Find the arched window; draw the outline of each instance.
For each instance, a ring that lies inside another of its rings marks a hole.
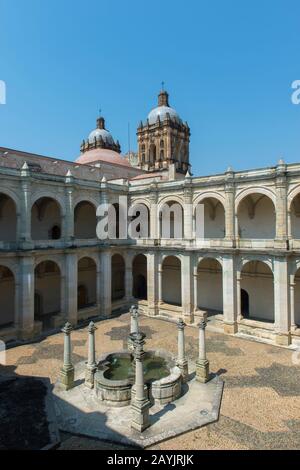
[[[163,148],[164,148],[164,140],[160,140],[160,147]]]

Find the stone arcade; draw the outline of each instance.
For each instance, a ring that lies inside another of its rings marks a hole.
[[[113,312],[127,310],[135,298],[143,314],[176,319],[183,317],[184,322],[197,324],[207,314],[208,325],[213,325],[226,333],[248,335],[281,345],[300,344],[300,163],[286,165],[282,159],[273,167],[235,172],[231,167],[223,174],[192,177],[189,156],[190,129],[170,105],[167,91],[159,93],[159,103],[137,129],[138,152],[122,156],[120,146],[107,129],[103,118],[99,116],[96,128],[81,145],[81,154],[74,163],[0,147],[0,338],[5,341],[31,339],[61,327],[67,320],[73,325],[92,317],[108,318]],[[96,238],[96,208],[102,201],[118,205],[118,197],[127,196],[131,205],[142,204],[147,208],[149,219],[149,236],[137,239],[102,241]],[[183,213],[182,238],[161,238],[161,210],[173,202],[179,203]],[[195,212],[199,203],[204,204],[205,239],[196,239]]]

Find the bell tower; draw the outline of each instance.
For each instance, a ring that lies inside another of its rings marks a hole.
[[[174,108],[170,107],[169,102],[169,95],[163,88],[158,95],[158,106],[150,112],[145,123],[141,121],[137,130],[138,150],[138,166],[142,169],[148,171],[153,171],[168,170],[170,165],[174,164],[176,172],[184,174],[190,169],[189,156],[189,150],[190,130],[188,124],[182,121]]]

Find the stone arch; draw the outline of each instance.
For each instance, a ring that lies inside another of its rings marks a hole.
[[[237,229],[238,233],[237,234],[240,238],[253,239],[274,239],[276,235],[276,215],[274,201],[266,191],[260,190],[261,191],[245,192],[243,198],[239,197],[236,211],[238,224]]]
[[[15,288],[16,290],[15,281],[15,276],[12,270],[6,266],[5,267],[1,262],[0,267],[0,328],[1,328],[13,325],[15,320]]]
[[[274,281],[272,269],[271,269],[269,264],[262,260],[255,259],[244,261],[240,274],[241,278],[240,283],[241,289],[245,290],[248,294],[249,301],[248,318],[254,320],[273,323],[275,318],[274,313]],[[236,293],[241,297],[241,292]]]
[[[300,239],[300,191],[298,188],[298,192],[294,193],[294,194],[293,198],[289,201],[289,207],[291,227],[291,237],[295,239]]]
[[[82,256],[78,261],[78,287],[77,298],[78,310],[90,307],[96,305],[97,301],[97,266],[95,260],[91,257],[86,256]]]
[[[17,237],[17,206],[15,200],[9,195],[1,191],[0,194],[0,242],[12,242],[16,241]]]
[[[162,301],[168,304],[179,306],[183,305],[182,304],[182,298],[181,275],[181,261],[180,257],[172,255],[167,255],[163,257],[162,264]]]
[[[197,269],[197,308],[206,311],[208,315],[223,314],[223,284],[222,263],[218,258],[206,256],[198,260]]]
[[[61,237],[62,225],[62,212],[60,204],[56,198],[46,196],[42,196],[34,201],[31,208],[31,238],[34,240],[48,240],[57,239],[57,236]]]
[[[35,303],[34,308],[35,320],[42,322],[43,328],[44,330],[52,327],[52,322],[53,316],[55,316],[61,312],[61,301],[62,279],[60,266],[55,262],[49,259],[47,259],[36,264],[34,273],[35,281]]]
[[[182,203],[180,198],[173,197],[175,198],[169,198],[165,200],[159,204],[159,209],[158,213],[159,219],[159,229],[160,237],[168,239],[178,238],[179,239],[184,237],[184,207]]]
[[[112,301],[115,301],[123,299],[125,295],[125,261],[122,255],[116,252],[111,257],[111,291]]]
[[[136,299],[143,300],[147,300],[147,256],[141,253],[134,257],[132,265],[133,281],[133,295]]]
[[[96,211],[96,206],[89,200],[84,199],[77,202],[74,206],[74,232],[75,238],[80,239],[92,239],[96,238],[96,228],[97,224]]]
[[[143,223],[139,223],[136,227],[136,229],[138,236],[137,238],[146,238],[150,237],[150,212],[148,204],[146,204],[142,202],[138,202],[138,203],[135,201],[131,204],[130,209],[134,210],[135,207],[137,211],[137,212],[135,216],[130,216],[130,221],[133,222],[133,221],[141,216],[141,211],[143,215],[143,212],[141,208],[139,212],[137,205],[138,206],[143,206],[145,209],[145,213],[147,218]]]
[[[195,226],[196,235],[201,233],[201,227],[203,232],[204,227],[204,238],[208,239],[212,238],[216,239],[225,237],[225,208],[223,203],[218,196],[217,198],[211,196],[203,197],[199,198],[194,210]],[[199,204],[203,204],[204,208],[204,213],[198,210]]]

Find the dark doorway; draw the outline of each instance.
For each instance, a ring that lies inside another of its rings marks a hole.
[[[147,282],[145,276],[141,274],[140,274],[136,276],[134,280],[134,297],[141,300],[147,300]]]
[[[84,285],[80,285],[79,287],[78,285],[78,309],[82,309],[86,307],[88,302],[88,294],[87,289]]]
[[[241,313],[243,317],[248,318],[249,316],[249,295],[247,291],[243,289],[241,289]]]

